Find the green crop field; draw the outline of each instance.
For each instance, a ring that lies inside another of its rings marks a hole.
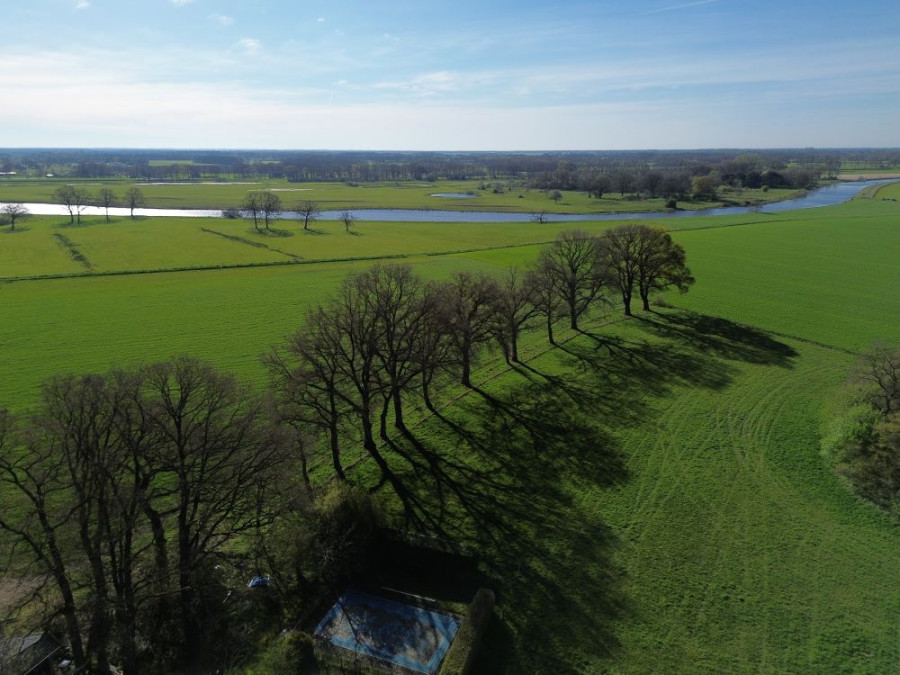
[[[446,534],[478,548],[502,590],[480,666],[480,672],[839,672],[880,673],[900,670],[896,620],[900,607],[900,532],[895,523],[858,499],[833,475],[819,453],[818,434],[825,403],[859,352],[877,339],[899,342],[896,260],[900,259],[900,203],[882,201],[890,187],[876,196],[831,208],[773,215],[688,218],[656,223],[672,228],[698,281],[689,294],[666,296],[676,307],[620,322],[618,309],[592,317],[583,336],[564,332],[565,346],[550,351],[540,330],[528,335],[522,348],[528,365],[509,371],[495,352],[474,377],[479,390],[446,394],[440,418],[412,414],[413,440],[396,441],[402,451],[434,450],[442,459],[428,470],[412,469],[399,453],[390,454],[392,465]],[[39,383],[54,373],[100,371],[188,352],[262,385],[265,379],[258,354],[299,326],[305,309],[328,295],[348,271],[366,269],[370,258],[400,255],[428,278],[444,278],[462,269],[493,271],[527,265],[564,225],[358,223],[349,235],[339,223],[316,223],[317,235],[279,224],[283,236],[257,234],[246,221],[191,219],[89,219],[79,228],[61,217],[21,220],[21,232],[0,231],[0,277],[77,276],[0,282],[0,404],[20,411],[37,401]],[[111,274],[117,272],[231,265],[255,266],[157,273]],[[367,484],[374,479],[371,467],[361,464],[354,478]],[[615,223],[592,223],[585,228],[599,232]]]
[[[146,197],[148,208],[173,208],[222,209],[228,207],[237,207],[250,190],[271,190],[280,196],[286,210],[294,209],[300,201],[313,200],[324,210],[388,208],[410,209],[485,210],[528,213],[544,211],[558,213],[612,213],[661,211],[665,209],[666,199],[637,199],[611,192],[599,199],[590,197],[585,192],[565,191],[558,202],[552,201],[545,191],[514,186],[504,187],[496,193],[492,187],[483,188],[480,181],[403,182],[386,184],[292,183],[281,180],[266,180],[257,182],[160,182],[152,183],[105,181],[77,181],[90,192],[108,186],[121,196],[132,185],[139,187]],[[55,178],[51,179],[9,181],[0,183],[0,201],[39,202],[55,202],[54,190],[70,181]],[[723,199],[733,203],[776,201],[796,196],[800,190],[745,190],[723,194]],[[719,206],[720,202],[678,202],[679,209],[699,209]],[[440,197],[434,195],[473,193],[469,198]]]

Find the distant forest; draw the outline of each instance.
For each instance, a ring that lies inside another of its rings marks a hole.
[[[822,177],[833,177],[841,171],[886,171],[900,168],[900,149],[861,149],[677,150],[546,152],[431,152],[198,150],[70,149],[0,149],[0,180],[48,176],[89,179],[125,179],[161,181],[280,179],[297,182],[314,181],[360,182],[462,180],[521,181],[538,188],[613,191],[629,191],[649,180],[651,187],[661,180],[660,176],[680,177],[685,186],[696,176],[714,176],[717,183],[747,187],[805,187]]]

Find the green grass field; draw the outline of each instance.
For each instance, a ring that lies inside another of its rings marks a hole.
[[[602,199],[592,198],[583,192],[565,191],[558,203],[549,199],[545,191],[512,186],[495,194],[492,187],[481,189],[481,181],[452,181],[361,184],[355,186],[339,183],[290,183],[279,179],[257,182],[239,182],[149,183],[114,181],[104,182],[78,181],[92,193],[101,187],[110,187],[121,196],[130,185],[139,186],[146,198],[148,207],[215,209],[238,206],[250,190],[273,189],[281,198],[287,211],[302,201],[314,200],[325,210],[384,208],[461,210],[485,210],[528,213],[544,211],[558,213],[613,213],[661,211],[665,209],[666,199],[636,199],[613,192],[605,194]],[[0,182],[0,201],[39,202],[55,202],[54,190],[68,182],[59,178]],[[732,202],[761,202],[783,200],[797,195],[800,191],[784,190],[763,191],[746,189],[739,194],[729,193],[723,197]],[[719,202],[678,202],[681,209],[699,209],[719,206]],[[432,196],[438,194],[472,192],[475,196],[463,199]]]
[[[540,331],[527,336],[523,349],[528,366],[508,371],[495,353],[474,376],[477,392],[448,391],[440,418],[411,413],[413,441],[398,441],[391,463],[445,534],[477,547],[502,590],[480,667],[482,673],[816,672],[884,673],[900,670],[898,631],[900,531],[894,522],[852,496],[819,455],[818,432],[825,403],[859,351],[876,339],[899,342],[896,260],[900,259],[900,205],[877,196],[840,206],[786,214],[679,219],[666,222],[684,248],[698,284],[687,295],[667,297],[678,307],[620,322],[618,312],[592,318],[586,335],[570,337],[562,349],[549,350]],[[188,352],[263,384],[259,353],[299,326],[304,310],[334,289],[344,274],[371,264],[346,258],[403,255],[421,274],[438,279],[463,269],[499,271],[510,265],[527,265],[562,226],[358,223],[359,235],[346,235],[338,223],[319,223],[319,235],[260,236],[244,221],[94,219],[78,228],[59,218],[30,218],[17,233],[0,232],[0,277],[94,273],[90,276],[0,283],[0,404],[19,411],[36,402],[39,382],[55,373],[98,371]],[[101,276],[99,272],[259,263],[255,267]],[[413,467],[404,457],[425,449],[438,453],[437,465]],[[365,484],[375,479],[365,462],[355,476]],[[90,264],[72,258],[71,246]]]
[[[850,495],[820,458],[816,436],[823,392],[840,382],[851,358],[831,350],[778,339],[728,322],[694,322],[693,317],[670,313],[592,331],[489,383],[413,431],[414,442],[398,442],[401,452],[415,456],[417,445],[446,459],[436,469],[415,471],[397,454],[394,461],[450,534],[478,548],[501,579],[502,601],[479,672],[711,672],[892,672],[900,663],[894,620],[900,601],[895,560],[900,537],[893,523]],[[437,509],[435,494],[448,495]]]

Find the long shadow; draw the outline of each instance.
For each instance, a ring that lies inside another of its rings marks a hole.
[[[479,672],[582,672],[577,651],[608,659],[617,653],[616,624],[632,612],[622,588],[624,575],[613,560],[618,541],[598,514],[594,503],[605,490],[626,482],[629,476],[616,431],[649,421],[657,407],[655,402],[683,385],[719,390],[730,384],[737,368],[728,359],[790,368],[795,351],[758,330],[703,315],[680,313],[643,317],[638,325],[650,333],[647,340],[589,333],[554,352],[563,368],[516,364],[516,376],[505,377],[502,388],[476,389],[414,432],[405,430],[389,439],[393,471],[390,482],[409,510],[406,524],[480,552],[483,568],[499,582],[502,611],[492,623],[479,665]]]
[[[567,646],[590,644],[597,655],[613,655],[616,645],[614,622],[629,612],[620,590],[621,576],[610,559],[616,540],[607,527],[593,515],[583,513],[571,490],[573,483],[584,480],[591,488],[617,485],[628,478],[616,441],[596,423],[588,398],[576,405],[550,381],[523,376],[522,381],[501,397],[479,389],[455,405],[451,414],[436,416],[431,429],[436,433],[426,436],[406,431],[388,443],[406,466],[400,473],[406,490],[423,495],[416,503],[427,510],[414,519],[431,527],[430,532],[480,552],[485,569],[499,582],[501,598],[506,598],[503,624],[491,630],[501,633],[511,627],[518,638],[506,648],[485,649],[484,666],[490,673],[498,670],[578,672],[559,660]],[[498,636],[492,647],[500,647],[506,642]]]
[[[702,353],[711,353],[728,359],[757,364],[772,365],[787,368],[793,368],[792,359],[799,354],[792,347],[775,339],[767,333],[757,328],[736,323],[722,318],[686,311],[674,313],[654,313],[637,317],[647,328],[660,336],[677,340],[689,345]]]

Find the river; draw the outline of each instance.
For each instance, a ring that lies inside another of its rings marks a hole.
[[[810,191],[801,197],[772,203],[759,207],[734,207],[697,210],[680,210],[660,212],[599,214],[546,214],[545,222],[572,222],[671,218],[745,214],[753,212],[774,213],[834,205],[846,202],[868,187],[895,181],[894,179],[864,181],[840,182]],[[426,210],[404,209],[357,209],[352,211],[354,218],[363,221],[432,222],[526,222],[531,220],[531,214],[487,211]],[[135,216],[166,217],[221,217],[221,210],[185,209],[160,209],[142,208],[135,210]],[[25,203],[25,207],[34,215],[68,215],[66,208],[60,204],[37,203]],[[341,210],[321,212],[319,220],[340,220]],[[118,216],[128,216],[131,210],[120,207],[111,207],[108,214]],[[105,210],[99,207],[87,207],[81,215],[103,215]],[[287,219],[298,218],[295,212],[284,212],[281,217]]]

